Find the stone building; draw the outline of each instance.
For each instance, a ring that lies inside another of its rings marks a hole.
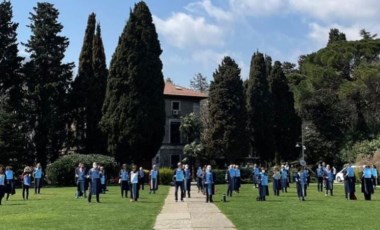
[[[156,155],[152,160],[152,163],[160,167],[175,167],[178,162],[182,160],[183,152],[183,148],[186,143],[180,132],[181,117],[191,113],[199,114],[201,106],[201,102],[207,98],[207,95],[193,90],[178,86],[169,81],[166,81],[164,92],[166,117],[165,122],[165,134],[162,145]]]

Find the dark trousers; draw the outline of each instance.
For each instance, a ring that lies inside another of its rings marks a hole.
[[[27,185],[23,185],[22,192],[22,196],[24,200],[28,200],[29,194],[29,187],[31,186]]]
[[[122,181],[121,182],[121,194],[122,198],[127,197],[128,197],[128,192],[129,188],[128,181],[124,180]]]
[[[131,196],[132,200],[137,201],[139,197],[139,184],[137,183],[132,183],[131,186]]]
[[[191,179],[186,179],[185,181],[186,185],[186,189],[188,198],[190,198],[191,184]],[[185,195],[186,197],[186,192]]]
[[[232,193],[234,190],[234,188],[235,182],[233,177],[232,176],[228,182],[227,196],[228,196],[232,197]]]
[[[206,192],[206,202],[213,202],[212,195],[213,195],[212,190],[212,184],[205,184],[206,190],[205,188]]]
[[[177,202],[178,198],[178,189],[180,189],[181,198],[181,202],[183,200],[184,196],[184,182],[182,181],[176,181],[175,184],[175,199]]]
[[[88,202],[91,202],[92,196],[91,190],[88,197]],[[99,204],[100,201],[99,197],[99,193],[94,194],[96,195],[96,200]]]
[[[141,189],[144,190],[144,177],[140,178],[139,179],[138,182],[139,180],[139,185],[141,185]]]
[[[35,178],[35,194],[40,194],[41,182],[41,178]]]
[[[76,196],[77,198],[81,196],[84,196],[86,199],[85,183],[85,181],[78,181],[77,184],[77,191]]]
[[[317,177],[317,188],[319,192],[323,192],[323,177]]]

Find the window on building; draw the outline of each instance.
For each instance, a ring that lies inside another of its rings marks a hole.
[[[180,102],[178,101],[172,101],[172,110],[175,110],[179,111],[180,109]]]
[[[175,144],[180,144],[181,139],[180,136],[180,122],[176,122],[178,121],[174,122],[170,122],[170,143]]]

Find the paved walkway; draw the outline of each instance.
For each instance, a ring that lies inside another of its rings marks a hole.
[[[191,198],[185,198],[183,203],[182,201],[175,202],[174,197],[175,188],[171,187],[168,195],[165,201],[163,208],[157,218],[153,229],[159,230],[182,229],[194,230],[207,229],[221,229],[226,230],[231,229],[235,229],[235,227],[229,219],[212,203],[205,203],[205,196],[197,192],[198,191],[197,187],[193,185],[191,189]]]

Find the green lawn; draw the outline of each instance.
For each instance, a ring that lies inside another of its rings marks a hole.
[[[228,217],[235,225],[239,230],[246,229],[320,229],[332,229],[336,230],[343,229],[380,229],[379,217],[380,211],[380,191],[376,191],[372,197],[372,201],[365,201],[359,185],[356,186],[357,201],[350,201],[345,199],[344,195],[343,186],[338,184],[334,186],[334,196],[329,196],[325,197],[324,193],[317,193],[316,184],[311,184],[308,190],[308,195],[305,202],[300,201],[296,195],[294,184],[292,184],[289,193],[280,193],[280,197],[274,197],[271,183],[270,186],[270,195],[265,202],[257,202],[256,198],[259,192],[250,185],[242,185],[240,194],[234,193],[232,198],[228,198],[228,203],[221,202],[221,194],[226,193],[227,185],[217,185],[217,194],[215,197],[216,204]]]
[[[4,198],[3,203],[0,207],[0,229],[105,229],[152,229],[156,218],[162,207],[168,192],[169,186],[160,186],[157,193],[150,195],[147,189],[143,191],[140,190],[140,201],[131,203],[129,199],[122,199],[120,193],[120,188],[117,186],[109,186],[107,194],[101,194],[100,203],[96,203],[95,197],[93,197],[93,203],[88,203],[85,198],[74,199],[75,188],[42,188],[40,195],[35,195],[31,188],[31,193],[28,201],[23,201],[21,197],[21,189],[17,190],[15,195],[10,197],[10,201],[6,203]]]

